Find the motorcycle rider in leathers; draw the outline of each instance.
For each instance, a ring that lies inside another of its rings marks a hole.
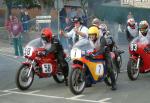
[[[148,22],[146,20],[142,20],[141,22],[140,20],[139,27],[139,36],[150,38],[150,31]]]
[[[44,56],[51,52],[54,52],[58,62],[59,65],[60,63],[60,68],[61,68],[65,78],[65,82],[67,86],[68,85],[67,82],[68,84],[67,80],[69,67],[68,68],[68,64],[64,58],[65,58],[64,55],[64,53],[63,48],[58,39],[54,36],[51,35],[53,34],[51,29],[49,28],[44,28],[41,33],[41,36],[42,42],[44,45],[45,51],[44,51],[40,53],[39,54],[39,55]]]
[[[108,73],[110,76],[112,84],[112,90],[116,90],[117,89],[115,77],[113,70],[114,66],[112,64],[112,59],[110,54],[110,50],[111,51],[106,39],[105,40],[105,36],[101,35],[98,28],[94,26],[91,26],[88,31],[89,40],[93,41],[93,42],[95,46],[96,52],[92,54],[89,55],[90,58],[94,58],[96,56],[100,54],[103,54],[105,58],[106,62],[106,66],[108,71]]]
[[[134,19],[132,18],[128,19],[127,21],[126,34],[128,42],[132,41],[133,39],[134,38],[138,36],[138,26]]]

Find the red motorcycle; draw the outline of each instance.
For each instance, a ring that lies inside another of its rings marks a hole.
[[[33,40],[26,45],[24,51],[24,56],[27,60],[24,62],[23,62],[21,66],[17,72],[16,77],[16,84],[19,89],[24,90],[28,89],[32,84],[34,79],[34,75],[36,74],[39,78],[45,78],[53,76],[53,79],[58,83],[63,83],[65,78],[59,64],[58,63],[55,57],[55,55],[54,53],[50,53],[46,56],[40,56],[39,53],[46,49],[42,48],[43,44],[40,38],[37,39]],[[64,56],[65,58],[65,54],[64,52]]]
[[[150,43],[148,39],[145,37],[140,37],[142,36],[138,37],[137,37],[134,39],[133,40],[130,44],[129,47],[129,51],[130,57],[128,62],[127,69],[128,77],[132,80],[136,80],[138,77],[139,73],[145,73],[150,72],[150,62],[149,64],[150,56],[150,47],[149,43]]]

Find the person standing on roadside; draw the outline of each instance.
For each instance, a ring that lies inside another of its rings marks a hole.
[[[7,31],[8,29],[9,34],[13,41],[14,48],[15,52],[15,58],[19,57],[17,56],[22,56],[23,55],[23,51],[21,39],[21,34],[23,30],[23,28],[17,17],[15,16],[10,15],[8,21],[6,22],[6,26],[5,24]]]
[[[22,16],[22,20],[23,28],[24,32],[28,32],[29,30],[29,23],[30,17],[28,13],[28,11],[25,11],[24,15]]]

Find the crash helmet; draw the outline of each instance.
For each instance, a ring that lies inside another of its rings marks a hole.
[[[149,29],[149,25],[147,21],[145,20],[144,20],[140,22],[139,25],[139,30],[143,36],[146,36]]]
[[[92,21],[92,25],[99,26],[100,24],[100,20],[98,18],[94,18]]]
[[[104,36],[107,32],[108,30],[108,29],[106,24],[102,24],[101,23],[100,28]]]
[[[135,29],[135,22],[134,18],[131,18],[127,20],[127,22],[128,26],[132,28],[133,29]]]
[[[88,30],[88,35],[89,39],[93,40],[91,41],[96,41],[99,36],[100,31],[99,30],[96,26],[91,26]]]
[[[52,39],[52,34],[53,34],[51,29],[49,28],[44,28],[43,30],[42,28],[41,36],[42,40],[48,42],[50,42]]]

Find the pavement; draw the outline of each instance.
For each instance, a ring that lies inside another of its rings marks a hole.
[[[0,31],[0,52],[6,54],[10,55],[14,55],[14,50],[13,46],[10,42],[9,38],[8,37],[9,34],[5,31],[3,30],[4,31]],[[23,47],[30,41],[34,39],[39,37],[39,33],[37,32],[32,31],[27,33],[22,33],[23,39],[22,38],[23,42]]]

